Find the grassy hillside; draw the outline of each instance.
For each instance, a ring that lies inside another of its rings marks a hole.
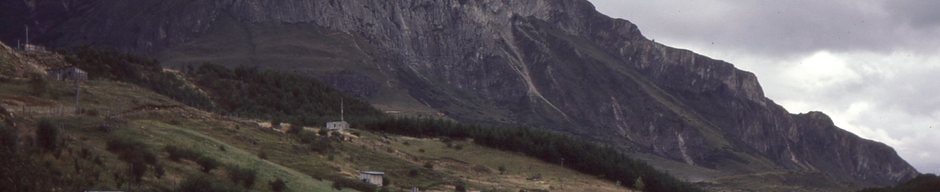
[[[271,191],[270,182],[277,179],[285,180],[288,191],[327,191],[336,189],[333,181],[341,181],[340,187],[349,192],[351,186],[342,184],[353,180],[359,170],[385,171],[391,183],[390,189],[409,189],[414,186],[424,189],[449,191],[460,185],[479,190],[516,191],[523,189],[558,190],[583,189],[591,191],[619,191],[628,190],[613,183],[519,154],[505,152],[476,145],[469,141],[453,141],[450,148],[440,139],[421,139],[355,130],[343,137],[314,134],[316,129],[296,135],[290,135],[269,129],[260,128],[256,122],[220,116],[183,105],[167,97],[134,85],[106,80],[92,80],[81,86],[81,108],[86,109],[82,114],[57,113],[55,109],[68,107],[73,103],[70,84],[50,82],[47,88],[51,94],[39,97],[30,94],[31,87],[25,82],[0,83],[0,95],[5,107],[17,115],[17,129],[23,144],[17,147],[21,160],[35,161],[42,170],[60,176],[51,187],[63,189],[88,190],[174,191],[194,178],[204,178],[236,190]],[[134,179],[132,172],[135,165],[119,150],[109,149],[109,144],[117,140],[127,140],[140,144],[134,150],[155,155],[155,163],[145,165],[146,170],[139,182]],[[60,129],[60,149],[45,151],[26,138],[36,138],[35,130],[40,121],[48,121]],[[199,162],[189,159],[170,161],[166,146],[173,146],[194,151],[206,158],[218,161],[219,167],[204,173]],[[253,186],[247,188],[236,185],[229,177],[232,169],[227,167],[239,167],[254,170],[258,173]],[[542,180],[526,180],[540,174]],[[54,110],[39,110],[41,106]],[[23,176],[15,173],[6,177]],[[157,174],[157,166],[164,174]],[[501,175],[500,166],[505,170]]]

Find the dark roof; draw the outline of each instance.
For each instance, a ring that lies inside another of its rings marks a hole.
[[[384,175],[384,172],[370,171],[361,171],[359,172],[363,174],[378,175]]]

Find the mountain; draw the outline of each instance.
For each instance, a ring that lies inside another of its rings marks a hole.
[[[366,99],[382,110],[424,115],[440,113],[460,121],[490,124],[530,126],[567,133],[616,147],[687,180],[722,186],[728,178],[746,178],[770,175],[785,177],[775,185],[803,185],[843,189],[889,185],[912,178],[919,173],[884,144],[861,138],[838,127],[823,113],[791,114],[764,95],[756,77],[752,73],[736,69],[732,64],[654,42],[644,37],[637,26],[625,20],[610,18],[597,12],[589,2],[582,0],[546,0],[542,1],[458,0],[435,1],[331,0],[303,1],[188,0],[92,1],[63,0],[47,1],[1,1],[0,40],[11,42],[23,39],[22,25],[30,26],[30,36],[41,44],[58,48],[93,45],[153,56],[168,66],[194,65],[209,62],[230,66],[259,66],[308,74],[347,92]],[[790,182],[807,174],[818,175],[821,179]]]

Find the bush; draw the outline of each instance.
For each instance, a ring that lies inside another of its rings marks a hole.
[[[128,164],[128,175],[132,177],[135,182],[140,182],[142,178],[146,173],[148,169],[148,165],[157,165],[156,155],[149,151],[144,144],[134,140],[128,139],[112,139],[107,142],[107,150],[119,156],[120,159]]]
[[[2,147],[11,148],[11,149],[17,146],[17,138],[15,130],[14,130],[1,122],[0,123],[0,145],[2,145]]]
[[[168,154],[168,159],[172,160],[173,161],[178,161],[181,159],[186,159],[195,160],[199,159],[199,154],[193,150],[181,148],[174,146],[169,146],[169,145],[164,148],[165,150]]]
[[[200,165],[202,167],[202,171],[206,173],[208,173],[212,170],[218,167],[220,164],[218,161],[212,158],[203,156],[196,160],[196,163]]]
[[[42,148],[48,151],[52,151],[58,149],[59,132],[59,128],[53,124],[50,120],[42,119],[39,123],[38,129],[36,131],[37,141]]]
[[[33,96],[41,97],[47,94],[49,88],[49,84],[47,80],[41,77],[35,77],[37,78],[32,78],[29,82],[30,87],[30,91]]]
[[[200,176],[201,177],[193,177],[189,178],[180,184],[178,191],[183,192],[224,192],[239,191],[233,188],[223,184],[210,180],[209,178]]]
[[[466,185],[465,183],[461,181],[461,182],[456,183],[455,186],[455,191],[460,192],[466,192],[467,190]]]
[[[310,150],[317,153],[321,154],[325,154],[333,152],[336,149],[328,139],[320,138],[322,139],[313,139],[311,143],[309,145]]]
[[[409,169],[408,176],[414,178],[412,177],[417,177],[419,174],[419,170],[417,169],[411,169],[410,171]]]
[[[235,166],[231,166],[228,171],[229,177],[232,181],[237,184],[242,184],[246,188],[250,188],[254,185],[257,175],[257,171],[252,169],[244,168]]]
[[[335,181],[331,184],[331,187],[337,190],[342,190],[343,188],[343,184],[341,182]]]
[[[153,167],[154,169],[154,176],[159,179],[163,177],[162,176],[166,175],[165,174],[165,170],[162,165],[161,165],[158,164]]]
[[[634,182],[634,189],[636,189],[640,191],[644,191],[645,189],[645,183],[643,181],[642,177],[638,177]]]
[[[303,126],[302,126],[297,123],[292,123],[290,127],[288,129],[286,133],[288,134],[295,135],[299,135],[303,130]]]
[[[146,174],[147,170],[147,165],[140,161],[129,161],[131,162],[127,162],[128,166],[128,173],[134,180],[134,181],[139,183],[142,179],[142,177]]]
[[[425,162],[423,166],[424,167],[428,169],[433,169],[434,166],[433,165],[431,162]]]
[[[346,178],[344,177],[336,177],[332,178],[333,183],[332,187],[338,190],[342,190],[342,188],[349,188],[354,189],[358,191],[375,191],[379,188],[378,187],[369,183],[363,182],[359,180]]]
[[[269,184],[271,188],[272,191],[279,192],[286,190],[286,184],[282,179],[278,178],[275,180],[270,182]]]

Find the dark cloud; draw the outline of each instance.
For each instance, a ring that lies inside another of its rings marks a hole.
[[[646,35],[652,38],[674,39],[687,42],[714,43],[718,48],[743,50],[763,55],[783,57],[822,49],[836,51],[854,51],[858,50],[882,52],[890,52],[899,47],[923,47],[927,49],[935,48],[940,41],[932,39],[938,31],[936,26],[940,21],[937,17],[940,13],[939,1],[922,1],[912,0],[896,1],[833,0],[829,1],[805,0],[774,1],[768,0],[746,1],[725,0],[707,1],[681,0],[654,1],[640,0],[592,0],[602,12],[635,22]]]
[[[940,27],[940,1],[924,0],[897,0],[893,1],[885,1],[885,6],[893,16],[902,21],[906,22],[915,28],[922,29],[930,29]]]

